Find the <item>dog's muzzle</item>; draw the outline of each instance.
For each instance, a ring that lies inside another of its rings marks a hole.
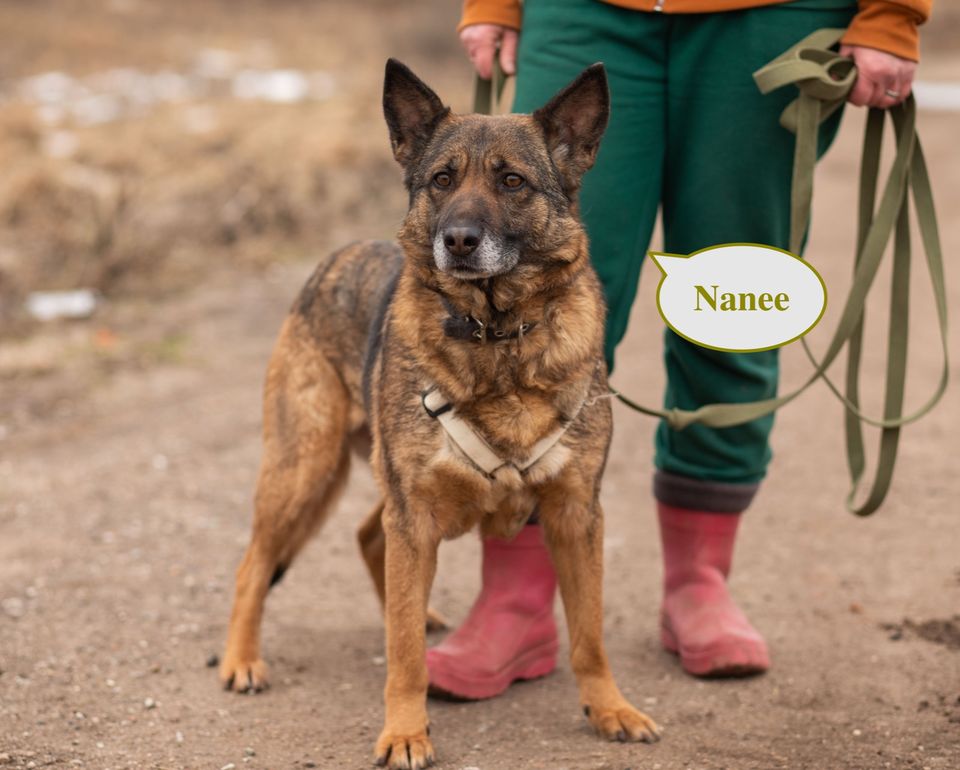
[[[434,262],[439,270],[465,280],[491,277],[507,272],[515,267],[519,259],[519,252],[515,247],[509,246],[502,239],[476,227],[470,226],[454,226],[441,229],[434,238],[433,249]]]

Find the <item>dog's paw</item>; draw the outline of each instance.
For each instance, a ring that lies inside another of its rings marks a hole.
[[[408,735],[403,735],[392,731],[385,727],[376,744],[375,753],[375,762],[378,767],[386,767],[390,770],[420,770],[434,765],[435,759],[434,750],[428,734],[428,730]]]
[[[219,671],[219,678],[225,690],[241,693],[256,693],[260,692],[268,687],[267,665],[260,658],[252,661],[239,660],[227,655],[221,664]]]
[[[610,708],[598,708],[584,705],[584,713],[597,733],[608,740],[621,742],[636,741],[651,743],[660,740],[660,729],[653,720],[624,701],[621,705]]]
[[[426,628],[427,632],[435,632],[445,630],[449,627],[449,623],[443,615],[431,607],[427,607]]]

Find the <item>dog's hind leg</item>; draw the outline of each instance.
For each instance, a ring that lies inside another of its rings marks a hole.
[[[357,537],[363,559],[368,569],[382,607],[385,601],[385,568],[384,564],[386,543],[382,522],[384,503],[381,499],[364,521],[357,532]],[[428,632],[443,630],[448,627],[448,621],[434,609],[427,607],[426,628]]]
[[[254,521],[251,541],[236,574],[236,589],[226,648],[219,672],[224,687],[239,692],[263,690],[267,683],[267,671],[260,653],[260,629],[264,604],[269,588],[281,578],[299,551],[325,519],[346,478],[349,465],[348,443],[350,398],[334,366],[321,355],[292,319],[286,320],[269,366],[264,392],[264,447],[255,497]]]

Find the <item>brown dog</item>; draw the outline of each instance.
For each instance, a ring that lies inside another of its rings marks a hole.
[[[258,638],[265,596],[328,514],[347,474],[351,446],[372,437],[371,462],[384,497],[360,530],[361,548],[385,606],[388,671],[385,691],[386,719],[374,753],[378,762],[393,768],[424,768],[433,761],[426,704],[425,628],[439,542],[479,527],[485,535],[512,537],[536,508],[555,563],[570,632],[571,659],[585,715],[600,734],[614,740],[656,740],[658,727],[623,698],[611,675],[602,640],[602,513],[598,498],[612,427],[602,347],[605,307],[577,213],[576,196],[582,174],[591,167],[608,117],[609,99],[603,66],[594,64],[534,115],[456,116],[408,68],[392,60],[386,66],[384,108],[395,156],[403,168],[411,203],[396,243],[368,242],[349,246],[322,262],[304,288],[284,324],[269,365],[264,396],[264,452],[256,495],[252,540],[237,573],[236,594],[220,676],[227,689],[259,690],[267,683]]]

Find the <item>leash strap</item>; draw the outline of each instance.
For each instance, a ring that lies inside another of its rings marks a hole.
[[[708,404],[695,410],[651,409],[615,392],[620,401],[640,412],[666,420],[673,429],[682,429],[693,423],[720,428],[748,422],[769,414],[797,397],[820,378],[844,404],[847,459],[852,484],[846,507],[863,517],[875,511],[885,499],[892,478],[901,427],[927,414],[941,398],[948,382],[947,315],[943,261],[929,176],[915,128],[916,106],[913,96],[888,110],[871,109],[868,117],[861,169],[858,238],[853,284],[836,329],[820,362],[803,339],[803,347],[815,370],[803,386],[783,396],[750,403]],[[781,114],[780,124],[797,135],[792,178],[790,251],[799,254],[809,224],[819,124],[841,106],[857,78],[853,62],[829,49],[839,41],[844,30],[826,29],[815,32],[753,74],[762,94],[793,84],[800,94]],[[903,415],[907,354],[911,246],[909,231],[909,210],[912,197],[937,312],[943,358],[941,377],[931,397],[913,413]],[[860,411],[859,376],[866,299],[892,234],[894,238],[890,322],[883,417],[872,418]],[[864,502],[856,503],[866,464],[862,422],[881,428],[878,467]],[[896,136],[896,154],[878,204],[875,208],[885,116],[890,115]],[[825,373],[846,344],[849,353],[844,393]]]
[[[478,114],[491,115],[500,114],[502,107],[502,97],[507,77],[503,71],[499,59],[499,47],[494,53],[491,79],[484,79],[476,75],[475,80],[473,112]]]

